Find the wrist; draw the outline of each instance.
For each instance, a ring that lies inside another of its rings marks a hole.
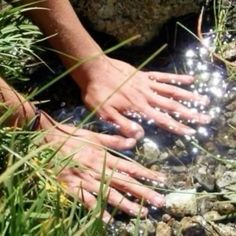
[[[109,63],[110,58],[104,54],[96,54],[98,55],[91,56],[91,57],[84,60],[82,64],[71,73],[73,79],[79,86],[83,91],[83,88],[87,87],[88,83],[97,78],[96,74],[101,70],[106,70],[107,66]]]

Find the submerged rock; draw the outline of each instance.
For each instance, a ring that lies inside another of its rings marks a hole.
[[[218,212],[222,215],[227,215],[231,214],[236,213],[236,206],[231,203],[227,202],[225,202],[217,201],[213,203],[213,207],[212,209]]]
[[[202,215],[214,209],[214,210],[218,211],[218,208],[214,208],[214,204],[217,200],[217,197],[214,195],[209,194],[206,192],[202,192],[206,194],[205,195],[199,196],[197,200],[198,209],[198,213],[201,215]]]
[[[141,219],[138,223],[136,219],[134,219],[130,221],[126,228],[127,233],[130,235],[137,235],[136,232],[136,230],[139,234],[140,235],[147,235],[155,233],[156,231],[154,224],[155,223],[148,219],[142,220]]]
[[[180,222],[180,230],[179,235],[190,236],[206,236],[204,225],[203,226],[200,222],[201,217],[196,217],[192,218],[188,217],[184,217]]]
[[[200,166],[202,167],[197,167],[193,169],[194,177],[199,184],[206,190],[209,191],[213,191],[215,187],[215,178],[213,173],[214,169],[215,168],[211,168],[205,165]]]
[[[192,216],[197,214],[197,206],[196,193],[196,189],[187,189],[185,190],[180,190],[176,192],[171,193],[167,195],[166,196],[166,209],[169,214],[176,217],[181,217],[188,216],[188,215]]]
[[[167,224],[163,222],[159,222],[157,225],[156,230],[156,236],[170,236],[172,235],[172,231],[170,226]]]
[[[236,171],[226,171],[218,180],[217,178],[216,184],[218,188],[221,192],[225,192],[224,197],[228,199],[234,201],[232,202],[236,202]]]
[[[203,215],[203,216],[205,220],[210,221],[215,221],[221,219],[221,215],[216,211],[210,211],[206,213]]]

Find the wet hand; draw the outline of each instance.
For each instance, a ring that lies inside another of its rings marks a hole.
[[[148,210],[140,205],[127,199],[123,194],[127,192],[138,198],[149,202],[157,207],[162,207],[165,203],[164,197],[136,180],[142,177],[157,181],[163,182],[165,178],[163,174],[152,171],[142,166],[137,163],[119,158],[107,152],[102,146],[104,143],[109,144],[109,147],[117,146],[117,142],[120,144],[120,148],[126,146],[126,139],[118,136],[114,136],[99,134],[85,130],[75,128],[67,125],[57,124],[57,128],[50,128],[50,125],[45,128],[48,130],[45,137],[46,142],[52,142],[57,147],[61,146],[60,151],[66,156],[72,155],[72,160],[73,164],[76,163],[76,167],[66,167],[59,171],[58,180],[62,183],[65,188],[66,192],[84,204],[87,208],[91,209],[96,207],[96,195],[99,194],[101,181],[104,181],[103,170],[105,171],[105,183],[109,183],[105,196],[109,204],[127,213],[127,214],[136,216],[139,215],[143,217],[147,215]],[[102,219],[107,223],[111,218],[109,213],[105,211]]]
[[[176,84],[190,84],[195,80],[192,76],[172,74],[156,72],[150,72],[136,71],[134,67],[124,62],[114,59],[108,58],[100,66],[87,70],[80,79],[74,77],[76,81],[81,86],[84,101],[88,107],[92,109],[98,107],[97,113],[104,119],[118,125],[121,133],[127,137],[139,139],[145,134],[141,126],[127,118],[125,114],[134,112],[138,113],[146,119],[151,120],[156,123],[156,125],[173,133],[181,135],[191,135],[195,133],[195,130],[173,118],[176,117],[198,123],[205,124],[210,122],[210,116],[199,113],[181,104],[179,100],[198,103],[201,105],[207,105],[209,101],[206,97],[183,89],[176,86]]]

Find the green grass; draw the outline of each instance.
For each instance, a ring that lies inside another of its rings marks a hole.
[[[226,54],[230,49],[231,45],[234,45],[234,52],[236,49],[236,44],[235,40],[234,42],[230,40],[226,40],[226,35],[229,34],[236,34],[236,30],[234,20],[235,22],[236,7],[232,4],[236,4],[234,2],[230,3],[230,0],[227,4],[226,2],[228,1],[218,0],[214,0],[213,2],[214,8],[214,18],[215,16],[214,24],[214,28],[213,28],[215,35],[216,36],[214,40],[215,52],[218,55],[225,65],[227,69],[228,75],[228,80],[235,80],[236,78],[236,61],[230,61],[226,58]]]
[[[56,177],[58,172],[66,166],[70,165],[72,167],[76,164],[71,161],[68,163],[73,153],[67,156],[62,156],[57,149],[53,148],[51,144],[37,145],[38,141],[46,134],[42,131],[33,132],[27,126],[20,128],[6,127],[4,122],[12,111],[4,107],[5,111],[0,117],[0,236],[41,235],[84,235],[88,236],[99,235],[106,235],[106,227],[102,222],[102,214],[107,205],[107,188],[109,183],[105,171],[105,158],[100,189],[97,199],[97,206],[91,210],[86,210],[77,199],[65,194],[64,186],[58,182]],[[24,68],[30,66],[31,62],[41,61],[36,52],[41,50],[37,45],[38,41],[42,40],[42,35],[34,25],[33,25],[20,14],[26,9],[20,7],[16,8],[4,7],[0,14],[0,74],[12,81],[17,79],[22,80],[27,79],[24,72]],[[70,72],[83,62],[79,61],[76,65],[46,84],[28,96],[30,99],[50,86]],[[194,144],[201,150],[203,154],[227,165],[231,163],[223,163],[224,158],[217,157],[198,145]],[[166,45],[159,49],[137,68],[140,69],[144,66],[160,52]],[[140,220],[139,215],[135,222],[136,225],[134,235],[138,235]],[[130,41],[130,39],[106,51],[107,53],[120,47]],[[91,117],[98,109],[97,107],[91,114]],[[84,122],[90,119],[89,115]],[[215,27],[219,27],[218,23]],[[113,213],[115,214],[116,208]]]
[[[38,41],[42,40],[42,34],[36,26],[22,16],[22,12],[27,11],[33,9],[32,7],[25,8],[24,6],[16,7],[11,7],[1,2],[0,19],[0,74],[5,77],[9,81],[24,80],[28,79],[25,74],[26,70],[30,68],[34,63],[42,62],[35,52],[40,49],[36,46]]]

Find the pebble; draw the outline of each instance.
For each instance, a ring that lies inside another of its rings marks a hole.
[[[199,167],[194,168],[194,177],[200,184],[205,190],[209,191],[213,191],[215,187],[215,179],[214,175],[209,167],[205,165],[202,165],[199,169]]]
[[[170,226],[164,222],[160,222],[157,224],[156,231],[156,236],[170,236],[172,235],[172,231]]]
[[[216,211],[210,211],[206,213],[203,215],[203,216],[205,220],[210,221],[215,221],[220,219],[221,217],[221,215]]]
[[[226,192],[228,194],[224,194],[224,196],[225,198],[230,200],[234,202],[236,202],[236,171],[226,171],[221,177],[217,179],[216,184],[218,189],[222,192]]]
[[[234,213],[236,213],[236,208],[232,203],[226,202],[217,201],[213,203],[213,207],[212,209],[219,212],[222,215],[226,215]]]
[[[191,215],[192,216],[197,214],[197,206],[196,193],[196,189],[188,189],[184,190],[178,190],[175,192],[166,195],[166,207],[167,213],[173,216],[178,217],[183,217],[187,215]]]

